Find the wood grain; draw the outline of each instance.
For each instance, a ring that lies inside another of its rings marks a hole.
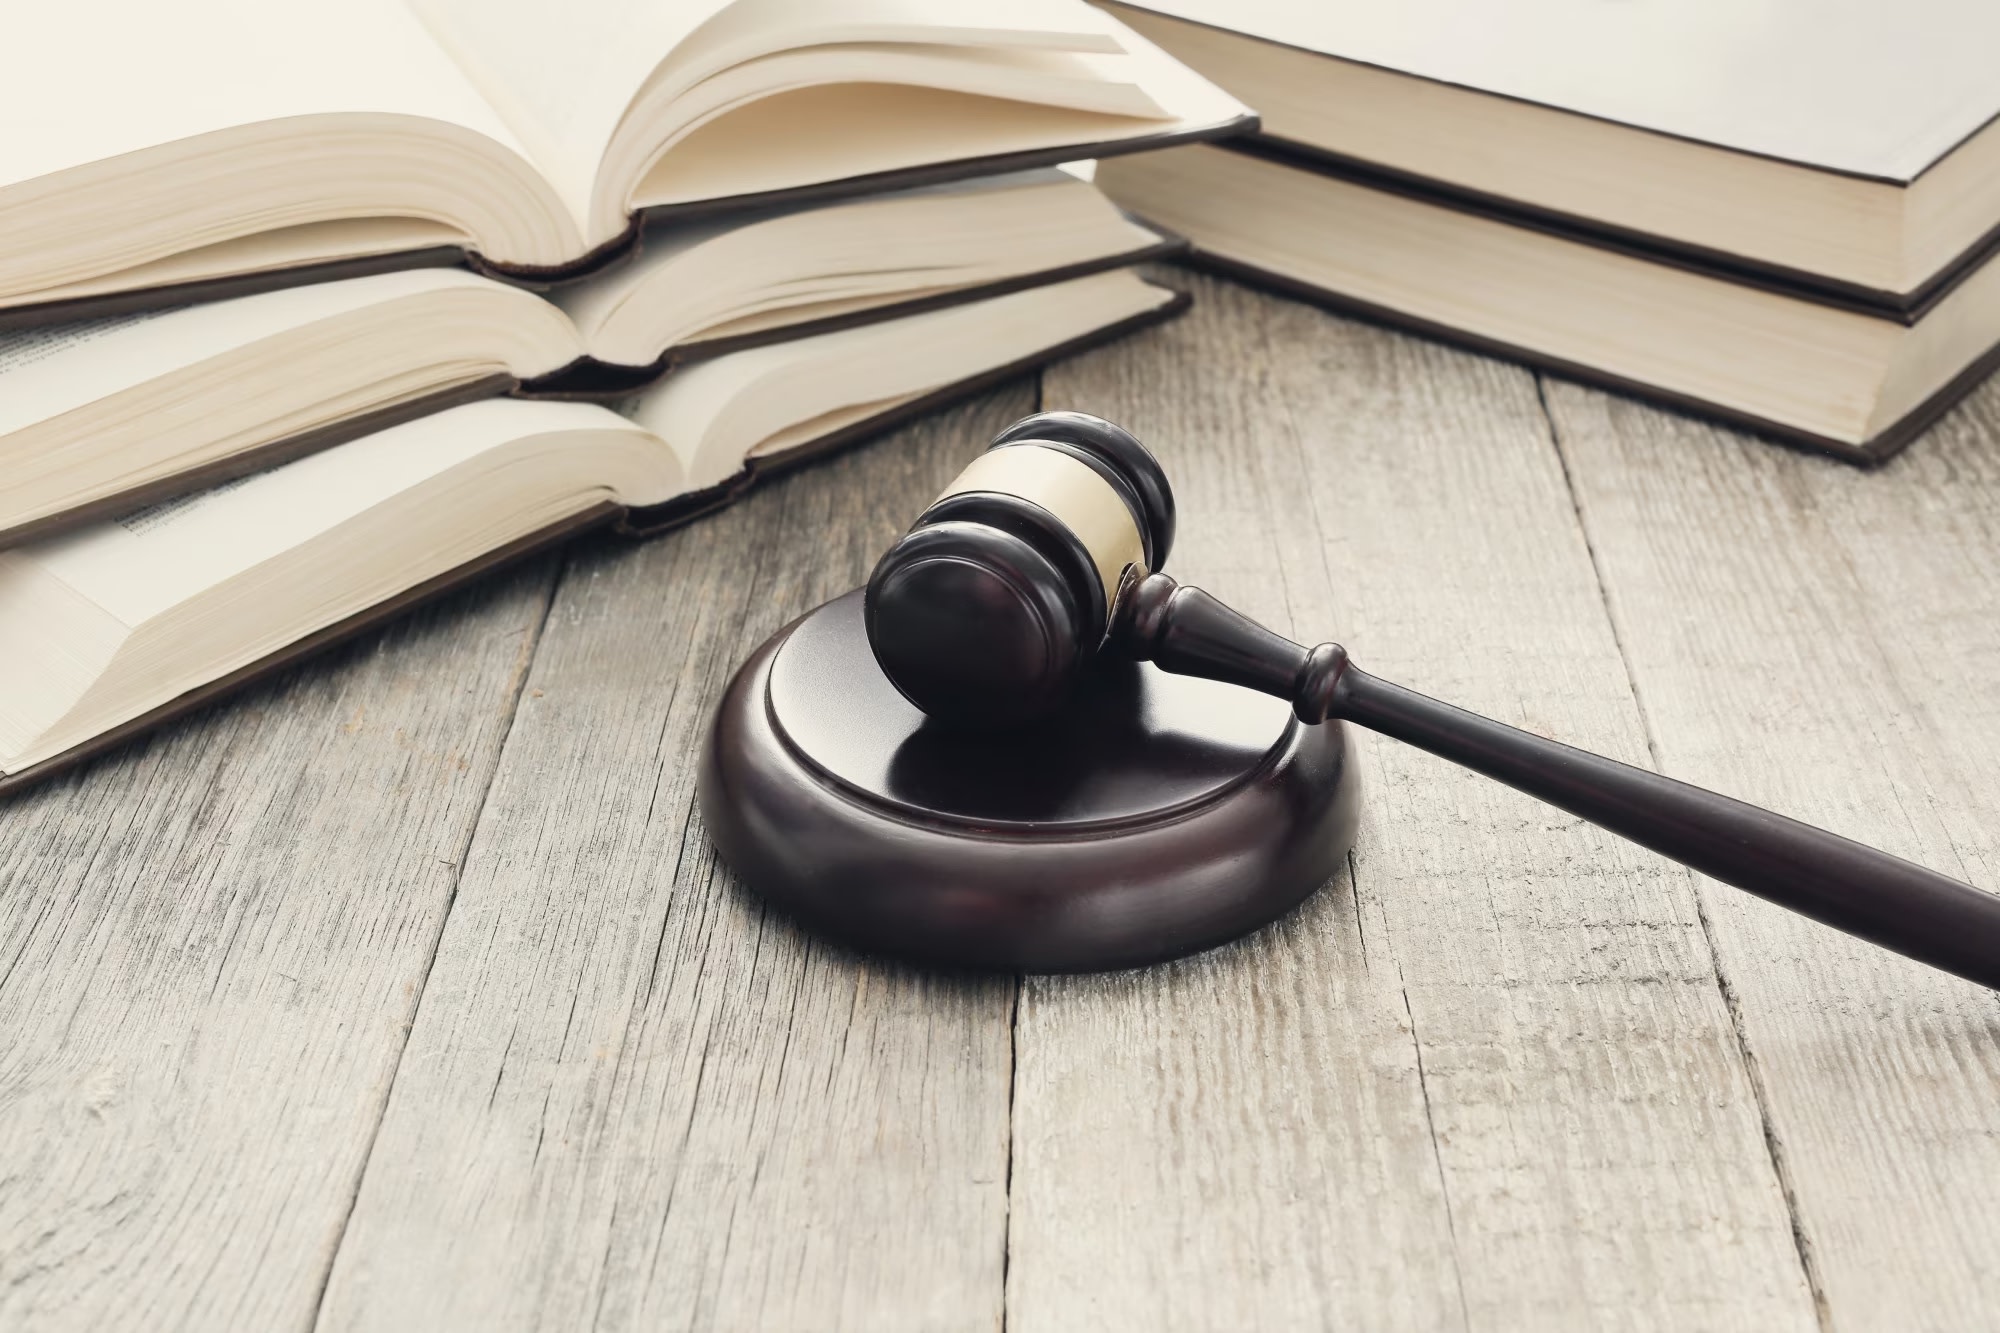
[[[1367,802],[1352,888],[1340,884],[1278,933],[1156,974],[1033,982],[1024,990],[1019,1030],[1009,1328],[1813,1328],[1813,1309],[1758,1113],[1697,917],[1689,875],[1495,785],[1364,735]],[[1645,738],[1533,379],[1524,372],[1202,279],[1190,318],[1048,374],[1046,401],[1113,416],[1159,447],[1178,485],[1184,521],[1175,573],[1307,639],[1340,636],[1367,669],[1530,728],[1643,762]]]
[[[1675,775],[1789,813],[1989,888],[1999,886],[2000,695],[1993,688],[2000,629],[2000,390],[1990,384],[1879,473],[1860,472],[1581,388],[1551,383],[1548,398],[1662,768]],[[1991,1325],[2000,1294],[1994,1197],[2000,1184],[2000,1005],[1993,993],[1873,949],[1711,882],[1700,893],[1833,1328],[1961,1329]]]
[[[455,882],[546,608],[555,565],[547,558],[309,665],[0,807],[0,1329],[297,1329],[310,1322],[405,1040]]]
[[[876,556],[994,431],[1032,408],[1032,385],[1017,385],[770,489],[706,523],[645,547],[588,551],[564,579],[487,807],[322,1313],[321,1328],[957,1329],[999,1327],[1006,1225],[1012,980],[926,976],[830,950],[763,911],[717,866],[692,805],[696,744],[733,667],[787,619],[861,581]]]
[[[1157,971],[1026,982],[919,974],[824,947],[760,908],[716,865],[691,802],[693,746],[728,672],[783,620],[849,585],[992,432],[1035,405],[1021,383],[786,482],[651,545],[595,544],[496,580],[0,809],[0,1329],[679,1329],[1957,1329],[1985,1327],[2000,1299],[1991,1198],[2000,1184],[2000,1007],[1994,997],[1710,884],[1442,762],[1360,735],[1367,807],[1352,873],[1271,932]],[[1301,638],[1340,637],[1369,670],[1515,723],[1775,806],[1983,884],[2000,884],[2000,693],[2000,390],[1989,387],[1886,471],[1869,475],[1202,277],[1191,317],[1048,373],[1047,403],[1111,415],[1160,448],[1183,500],[1176,573]]]

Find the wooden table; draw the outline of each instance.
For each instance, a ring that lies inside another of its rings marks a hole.
[[[2000,1322],[2000,1005],[1991,993],[1833,935],[1420,754],[1361,737],[1368,806],[1350,873],[1281,926],[1233,946],[1149,972],[1056,980],[925,975],[822,945],[750,901],[717,865],[691,808],[695,740],[732,666],[786,618],[859,582],[874,556],[995,429],[1042,403],[1118,418],[1162,452],[1184,505],[1176,572],[1298,636],[1340,636],[1370,669],[1513,722],[1774,806],[1979,883],[2000,885],[2000,383],[1874,475],[1223,283],[1180,274],[1199,302],[1190,317],[1016,384],[761,492],[734,510],[647,546],[595,541],[525,566],[0,810],[0,1327],[8,1330],[1071,1329],[1978,1329]]]

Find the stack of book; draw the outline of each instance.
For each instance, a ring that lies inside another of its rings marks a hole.
[[[343,0],[342,5],[88,0],[22,12],[0,60],[0,789],[36,779],[501,560],[593,523],[650,532],[726,501],[764,471],[827,450],[953,394],[1179,309],[1182,299],[1128,271],[1179,242],[1115,208],[1090,182],[1053,164],[1217,137],[1253,123],[1243,105],[1082,0],[567,0]]]
[[[2000,244],[2000,6],[1989,0],[1908,0],[1894,6],[1800,0],[1626,0],[1415,1],[1141,0],[1105,6],[1169,52],[1257,105],[1262,132],[1222,147],[1190,147],[1106,166],[1098,180],[1115,199],[1191,238],[1203,262],[1316,299],[1735,421],[1861,461],[1886,457],[1989,371],[2000,343]]]

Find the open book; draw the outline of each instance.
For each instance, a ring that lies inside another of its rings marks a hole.
[[[745,218],[660,228],[637,259],[545,297],[459,269],[418,269],[304,286],[169,310],[0,335],[0,546],[216,482],[455,403],[509,391],[554,396],[606,396],[642,387],[678,365],[766,341],[870,321],[1109,268],[1173,247],[1118,211],[1089,183],[1052,168]]]
[[[639,212],[682,214],[910,184],[1111,153],[1226,132],[1250,122],[1243,106],[1082,0],[243,0],[67,0],[16,8],[0,51],[0,307],[47,306],[140,289],[176,288],[301,266],[323,278],[330,264],[451,248],[511,274],[546,278],[575,272],[630,242]]]
[[[207,491],[0,554],[0,791],[39,777],[550,537],[623,515],[635,530],[666,524],[719,502],[760,469],[820,452],[957,393],[1178,309],[1185,299],[1118,270],[898,319],[729,354],[695,365],[617,410],[591,403],[491,399],[420,418]]]

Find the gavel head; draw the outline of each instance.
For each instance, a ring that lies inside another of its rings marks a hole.
[[[902,695],[930,716],[958,725],[994,727],[1030,721],[1053,712],[1105,638],[1113,603],[1128,565],[1157,571],[1168,557],[1174,534],[1175,507],[1165,474],[1148,450],[1122,427],[1082,413],[1046,412],[1025,418],[997,436],[877,563],[865,591],[865,626],[877,663]]]

